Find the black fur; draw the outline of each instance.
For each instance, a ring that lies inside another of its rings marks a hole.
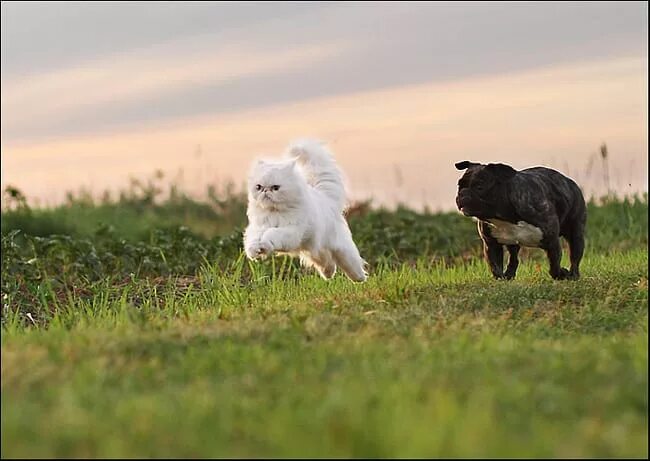
[[[555,279],[576,279],[580,277],[579,266],[584,250],[584,235],[587,214],[585,201],[581,190],[573,180],[554,170],[543,167],[535,167],[518,171],[505,164],[485,164],[464,161],[454,164],[458,170],[467,170],[458,182],[457,206],[464,214],[479,219],[479,232],[484,243],[484,254],[494,277],[510,279],[515,277],[518,264],[519,245],[506,245],[510,256],[505,274],[503,270],[503,245],[492,237],[487,219],[497,219],[513,223],[523,221],[539,228],[543,236],[539,246],[547,252],[551,276]],[[569,243],[571,270],[560,267],[561,255],[560,235]]]

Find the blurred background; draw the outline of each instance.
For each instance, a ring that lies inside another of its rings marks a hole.
[[[70,190],[84,190],[92,196],[123,189],[134,179],[155,176],[162,182],[173,183],[199,200],[212,185],[230,182],[241,188],[253,157],[279,155],[293,137],[314,136],[328,142],[348,178],[351,198],[389,206],[400,203],[437,210],[452,210],[459,175],[452,163],[461,160],[504,162],[519,168],[542,164],[560,170],[574,178],[589,196],[613,191],[622,196],[647,191],[648,152],[647,71],[648,6],[646,2],[503,3],[499,2],[82,2],[2,2],[2,188],[17,187],[33,205],[52,206],[62,203]]]

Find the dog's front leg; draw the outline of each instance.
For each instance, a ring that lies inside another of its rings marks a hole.
[[[505,272],[504,277],[507,279],[512,279],[515,277],[516,273],[519,263],[518,254],[520,249],[520,245],[506,245],[509,253],[509,258],[508,265]]]
[[[484,255],[486,260],[495,279],[499,279],[504,278],[503,267],[503,246],[494,240],[490,241],[484,238]]]
[[[479,234],[483,242],[483,254],[494,277],[494,278],[499,279],[504,278],[503,267],[503,245],[499,243],[496,239],[491,236],[489,225],[485,222],[479,220],[478,227]]]

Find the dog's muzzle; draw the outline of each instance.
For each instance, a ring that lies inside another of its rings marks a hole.
[[[458,193],[456,197],[456,204],[458,209],[462,212],[467,215],[467,214],[464,210],[469,204],[471,201],[471,193],[467,188],[461,189]]]

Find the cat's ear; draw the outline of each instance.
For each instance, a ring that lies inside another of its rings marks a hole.
[[[263,171],[267,168],[268,164],[268,162],[262,159],[256,159],[253,163],[250,171],[254,173],[254,172],[258,172]]]
[[[252,163],[249,168],[248,172],[249,180],[252,181],[256,181],[259,176],[266,170],[266,162],[259,159],[255,159]]]

